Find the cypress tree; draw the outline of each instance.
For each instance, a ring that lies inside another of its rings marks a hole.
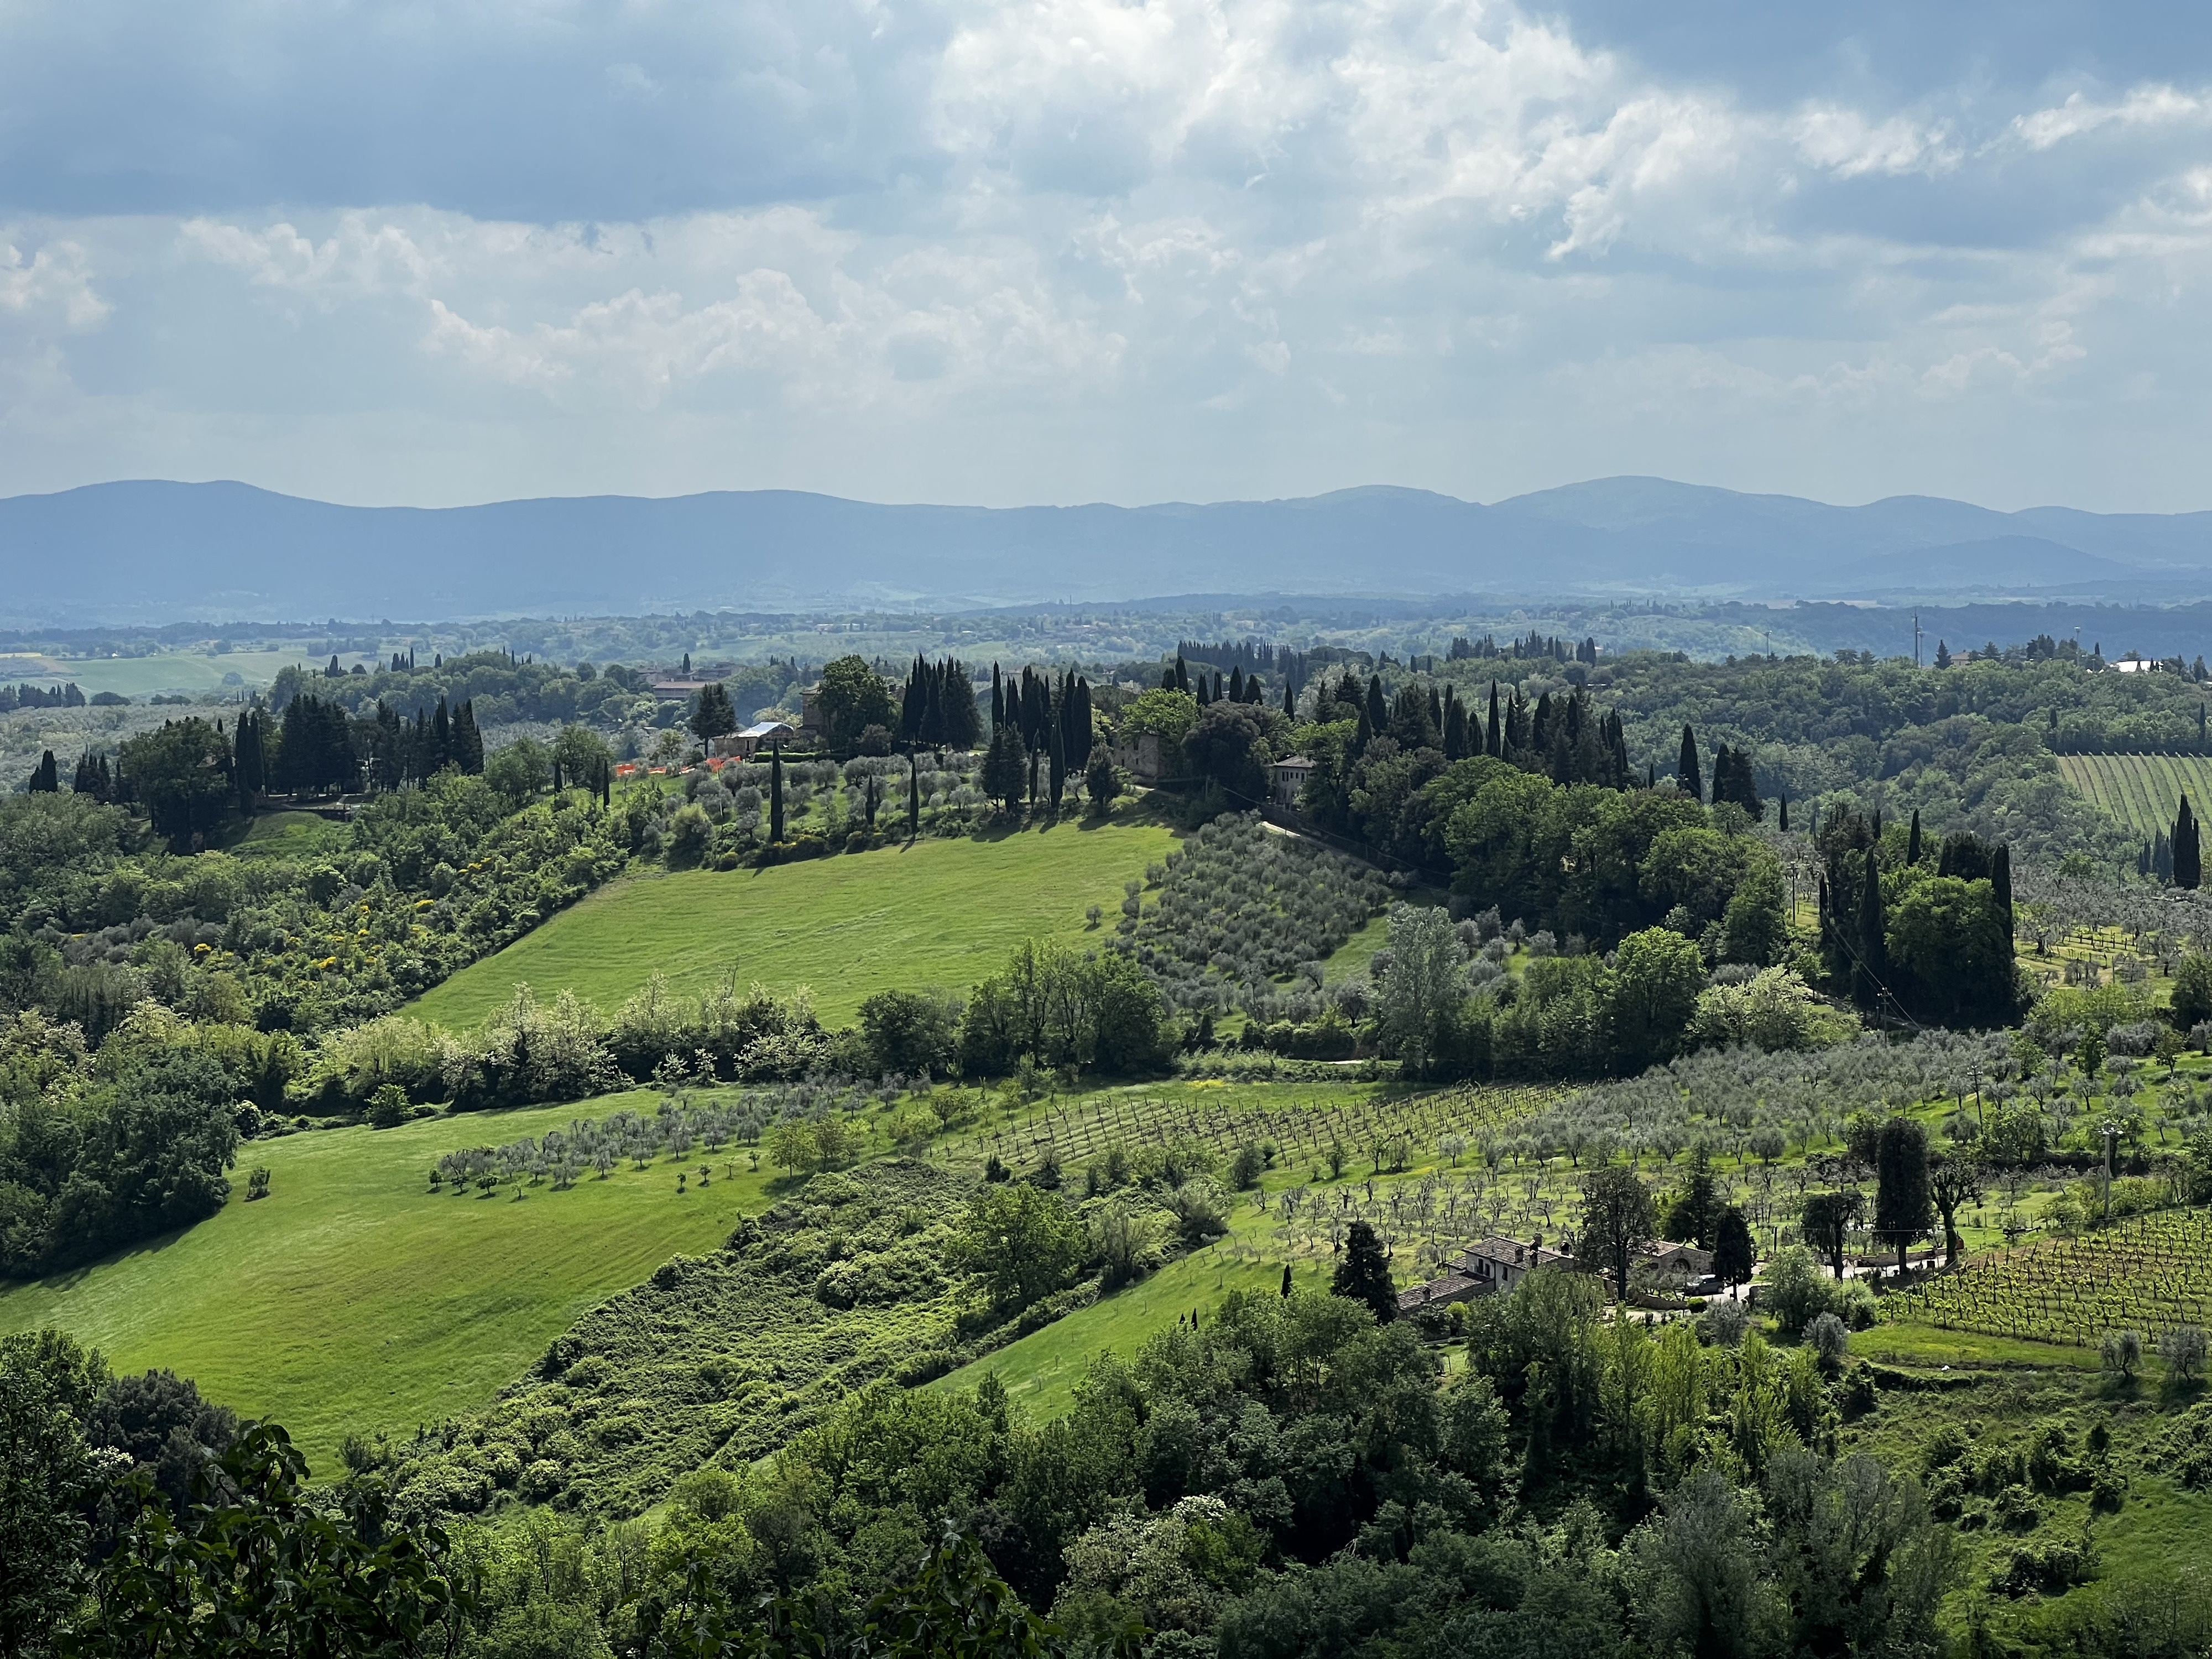
[[[1054,816],[1058,815],[1063,799],[1067,770],[1066,741],[1063,729],[1056,721],[1052,726],[1048,748],[1048,780],[1050,808]]]
[[[1287,719],[1296,719],[1296,697],[1294,690],[1287,678],[1284,684],[1282,711]]]
[[[2001,843],[1995,850],[1991,859],[1990,875],[1993,897],[2000,908],[2008,939],[2011,937],[2014,921],[2009,849],[2008,843]]]
[[[992,729],[994,735],[1005,723],[1006,714],[1000,666],[994,661],[992,672]]]
[[[1365,1304],[1378,1322],[1389,1322],[1396,1316],[1396,1295],[1386,1255],[1370,1223],[1354,1220],[1350,1226],[1345,1257],[1336,1269],[1331,1287],[1334,1294]]]
[[[1880,880],[1879,863],[1875,846],[1869,846],[1864,854],[1864,870],[1858,921],[1859,951],[1857,1000],[1863,1007],[1876,1008],[1887,977],[1886,946],[1886,915]]]
[[[45,750],[30,779],[28,787],[31,793],[58,793],[58,764],[53,752],[51,749]]]
[[[1179,690],[1175,666],[1170,664],[1163,667],[1160,689],[1167,690]]]
[[[1174,665],[1175,689],[1188,693],[1191,689],[1188,665],[1184,658],[1179,653]]]
[[[474,717],[472,699],[462,702],[454,713],[452,738],[453,760],[465,775],[482,775],[484,763],[483,744]]]
[[[908,838],[910,842],[918,837],[919,814],[921,803],[918,778],[918,757],[909,753]]]
[[[1778,828],[1782,833],[1787,834],[1790,830],[1789,808],[1786,794],[1779,797],[1778,808]]]
[[[1196,698],[1199,707],[1202,709],[1210,704],[1212,698],[1207,677],[1202,673],[1199,678],[1196,692]]]
[[[1241,666],[1233,665],[1227,691],[1227,701],[1232,703],[1242,703],[1244,700],[1244,683]]]
[[[1703,801],[1703,785],[1695,738],[1691,726],[1686,723],[1683,729],[1676,775],[1678,785],[1695,799]]]
[[[2201,842],[2198,825],[2185,793],[2181,799],[2172,839],[2172,848],[2173,879],[2176,886],[2194,890],[2201,884]]]
[[[1919,810],[1916,808],[1912,813],[1910,827],[1906,862],[1911,866],[1917,866],[1922,860],[1923,847],[1921,821]]]
[[[453,760],[451,720],[447,701],[442,696],[432,716],[430,755],[428,763],[428,770],[433,775]]]
[[[781,745],[780,742],[771,745],[769,830],[771,843],[780,843],[784,840],[786,823]]]
[[[1490,757],[1500,757],[1502,753],[1503,733],[1501,725],[1498,683],[1493,679],[1490,690],[1487,727],[1484,741],[1484,752]]]
[[[1365,708],[1369,729],[1371,733],[1379,733],[1386,730],[1389,725],[1389,710],[1380,672],[1368,681]]]

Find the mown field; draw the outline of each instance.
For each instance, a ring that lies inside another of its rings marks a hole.
[[[319,1473],[335,1471],[339,1442],[348,1431],[400,1430],[480,1406],[536,1360],[548,1343],[592,1304],[643,1279],[671,1255],[715,1248],[744,1211],[760,1208],[768,1173],[745,1170],[678,1196],[675,1170],[662,1161],[641,1172],[622,1164],[607,1181],[587,1177],[567,1193],[526,1188],[523,1199],[431,1194],[426,1175],[441,1152],[511,1140],[622,1109],[652,1112],[659,1097],[642,1091],[573,1105],[425,1120],[383,1132],[349,1127],[246,1144],[227,1208],[196,1227],[85,1269],[0,1288],[0,1331],[59,1325],[102,1349],[118,1370],[170,1367],[244,1414],[270,1414],[284,1423]],[[248,1204],[242,1197],[248,1170],[270,1170],[270,1197]]]
[[[411,1012],[453,1028],[475,1024],[526,981],[543,997],[569,990],[610,1012],[659,970],[678,990],[697,993],[733,973],[741,986],[757,980],[779,989],[809,984],[825,1022],[847,1022],[866,997],[881,989],[933,986],[963,989],[994,971],[1023,939],[1048,935],[1073,945],[1101,939],[1084,921],[1091,903],[1117,918],[1123,886],[1172,848],[1172,831],[1124,813],[1104,823],[1073,820],[991,839],[926,839],[909,845],[755,870],[688,872],[635,878],[611,886],[425,994]]]
[[[2172,829],[2181,796],[2185,791],[2200,817],[2212,801],[2212,757],[2178,755],[2070,755],[2057,757],[2061,775],[2072,788],[2144,839]]]

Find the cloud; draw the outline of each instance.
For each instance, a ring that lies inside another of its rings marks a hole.
[[[93,289],[86,249],[75,241],[62,239],[39,248],[27,258],[14,242],[0,239],[0,313],[26,321],[57,319],[68,329],[80,331],[95,328],[108,317],[112,307]]]
[[[2203,156],[2212,45],[2187,34],[2154,64],[2087,9],[1976,56],[1974,31],[1887,0],[1844,20],[1721,4],[1708,15],[1484,0],[434,0],[410,8],[216,0],[197,17],[84,0],[0,9],[0,389],[10,431],[48,434],[0,453],[0,489],[191,468],[362,500],[778,483],[864,495],[1005,501],[1285,494],[1383,479],[1483,496],[1609,471],[1657,471],[1843,496],[1913,489],[2130,502],[2197,489],[2173,458],[2212,435],[2190,389],[2212,373],[2201,314],[2212,271],[2212,167]]]
[[[2136,87],[2116,102],[2099,103],[2087,100],[2078,91],[2069,94],[2063,104],[2015,117],[2012,124],[2012,133],[2031,150],[2039,151],[2107,126],[2137,128],[2203,125],[2212,114],[2212,106],[2202,96],[2181,93],[2168,84]]]

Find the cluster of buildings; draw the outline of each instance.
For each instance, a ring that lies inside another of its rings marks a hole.
[[[1492,1236],[1461,1252],[1438,1277],[1405,1290],[1398,1298],[1401,1316],[1431,1307],[1444,1307],[1491,1294],[1510,1292],[1530,1273],[1541,1267],[1571,1267],[1575,1265],[1570,1240],[1565,1249],[1546,1247],[1540,1236],[1527,1243],[1503,1236]],[[1711,1274],[1711,1255],[1692,1245],[1653,1240],[1643,1245],[1638,1266],[1669,1278],[1680,1277],[1686,1294],[1708,1295],[1725,1288]]]

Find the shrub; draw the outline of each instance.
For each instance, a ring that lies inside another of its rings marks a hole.
[[[387,1083],[377,1088],[368,1103],[367,1120],[373,1129],[385,1129],[397,1127],[409,1120],[412,1110],[406,1090],[397,1083]]]
[[[1832,1369],[1840,1367],[1849,1353],[1849,1334],[1844,1322],[1834,1312],[1821,1312],[1808,1322],[1804,1334],[1805,1341],[1824,1364]]]

